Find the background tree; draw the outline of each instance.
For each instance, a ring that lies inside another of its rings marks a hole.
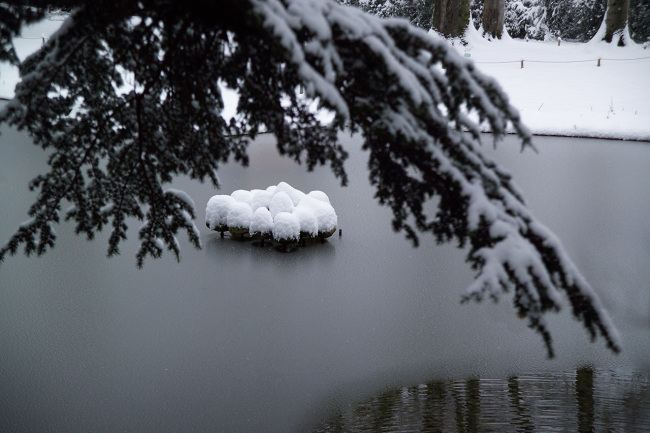
[[[541,0],[506,0],[505,9],[504,26],[511,37],[516,38],[543,39],[548,30],[545,20],[546,14]],[[474,0],[478,2],[481,0]]]
[[[216,169],[231,158],[246,165],[248,144],[262,129],[275,133],[278,150],[311,168],[328,163],[344,185],[346,152],[338,142],[338,132],[350,131],[362,134],[371,178],[379,202],[392,208],[394,230],[403,232],[417,246],[419,232],[429,232],[440,242],[455,241],[467,250],[467,260],[477,274],[464,299],[498,298],[511,293],[514,308],[543,339],[550,357],[554,353],[545,314],[561,309],[564,297],[593,339],[600,335],[614,352],[620,350],[617,335],[595,293],[570,260],[557,239],[530,212],[509,174],[481,152],[481,123],[487,123],[497,141],[509,126],[519,135],[523,149],[532,147],[531,136],[499,85],[442,42],[402,20],[386,20],[325,0],[241,0],[168,2],[160,0],[97,0],[79,3],[65,23],[40,50],[19,65],[22,80],[15,88],[15,99],[0,112],[0,121],[28,133],[37,145],[47,150],[50,171],[35,177],[29,187],[39,192],[26,220],[0,251],[0,260],[24,247],[26,255],[45,253],[57,240],[52,226],[63,218],[73,222],[77,233],[92,238],[96,232],[110,225],[108,256],[118,253],[132,219],[142,220],[137,263],[141,266],[146,256],[159,257],[165,248],[179,256],[178,231],[185,231],[194,245],[200,247],[200,235],[194,223],[194,205],[185,193],[164,187],[179,173],[217,185]],[[17,63],[12,39],[21,25],[38,15],[17,1],[0,4],[0,15],[9,16],[12,24],[0,30],[2,55]],[[239,92],[238,117],[228,122],[220,115],[224,106],[218,81]],[[333,122],[324,125],[309,108],[313,100],[334,113]],[[58,1],[41,1],[40,8],[60,6]],[[64,200],[72,205],[63,211]],[[307,99],[298,91],[303,86]]]
[[[432,26],[433,4],[435,0],[336,0],[341,4],[357,7],[364,11],[378,16],[383,18],[394,17],[399,17],[407,19],[411,24],[429,30]]]
[[[608,0],[504,0],[504,26],[511,37],[536,39],[540,40],[562,38],[569,41],[586,42],[594,37],[603,22]],[[431,25],[433,0],[338,0],[339,3],[358,7],[365,11],[381,17],[402,17],[407,19],[414,25],[428,29]],[[632,40],[640,43],[650,40],[650,0],[630,0],[629,17],[629,30]],[[475,29],[483,28],[492,38],[499,32],[492,32],[485,28],[483,16],[485,0],[470,0],[469,6]],[[462,30],[450,32],[445,36],[461,37],[465,22],[461,24]],[[436,29],[440,28],[441,24],[436,24]],[[486,0],[491,3],[499,0]],[[460,5],[449,5],[455,7]]]
[[[630,34],[633,40],[638,43],[650,42],[650,0],[630,0],[629,25]]]
[[[548,29],[547,35],[554,38],[561,37],[566,40],[585,42],[591,40],[598,30],[603,19],[606,6],[606,0],[577,0],[573,1],[561,0],[546,0],[544,6],[546,10],[546,25]]]
[[[607,8],[603,24],[605,29],[603,40],[609,43],[613,42],[620,46],[624,46],[629,43],[628,17],[630,2],[630,0],[608,0],[607,4]]]
[[[485,0],[484,2],[482,22],[484,34],[493,38],[501,39],[503,32],[505,8],[505,0]]]
[[[433,11],[433,28],[444,36],[453,38],[462,36],[469,23],[469,0],[435,0]]]
[[[483,7],[484,3],[483,0],[470,0],[469,6],[471,19],[476,29],[478,30],[482,27],[482,23]]]
[[[598,30],[604,16],[606,8],[606,0],[583,0],[574,3],[574,7],[571,13],[576,15],[575,24],[571,27],[571,31],[567,33],[566,39],[572,39],[581,42],[586,42],[592,39]]]
[[[548,29],[546,25],[546,9],[544,6],[544,0],[505,0],[504,13],[504,26],[511,37],[518,38],[543,39],[547,33]],[[478,30],[483,28],[483,20],[484,0],[471,0],[470,7],[473,22],[476,29]]]

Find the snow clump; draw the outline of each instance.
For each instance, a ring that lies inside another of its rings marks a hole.
[[[253,236],[257,235],[261,236],[265,236],[272,233],[274,226],[274,222],[270,212],[266,207],[258,207],[253,213],[251,221],[249,228],[249,233]]]
[[[293,241],[297,242],[300,238],[300,223],[298,219],[294,214],[286,212],[279,212],[274,219],[273,234],[273,239],[280,241]]]
[[[282,191],[275,194],[272,198],[269,205],[269,209],[272,217],[274,218],[280,213],[284,212],[288,213],[292,213],[294,209],[294,204],[292,200],[288,194]]]
[[[256,237],[271,238],[279,242],[297,242],[302,238],[327,238],[335,232],[337,223],[337,215],[327,195],[321,191],[312,191],[306,194],[283,181],[275,186],[270,186],[264,190],[256,189],[250,191],[238,190],[229,195],[215,195],[208,201],[206,209],[206,226],[213,230],[222,232],[229,230],[233,236],[242,236],[246,234]]]
[[[236,201],[230,205],[230,209],[227,215],[227,220],[228,230],[234,235],[242,235],[248,232],[252,218],[253,213],[249,204],[241,201]]]
[[[232,196],[226,195],[215,195],[208,201],[206,209],[206,226],[212,230],[221,231],[227,230],[227,217],[231,205],[236,201]]]

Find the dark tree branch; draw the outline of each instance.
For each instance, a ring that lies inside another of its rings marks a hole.
[[[65,217],[90,238],[112,219],[108,255],[119,253],[118,244],[127,237],[128,218],[145,220],[139,234],[138,267],[147,256],[159,257],[166,247],[179,258],[177,231],[184,230],[195,247],[201,246],[191,199],[181,192],[164,188],[179,173],[217,184],[216,168],[231,158],[246,165],[248,139],[263,131],[274,131],[279,152],[312,169],[327,163],[344,185],[346,152],[337,139],[338,131],[360,132],[369,156],[369,173],[378,201],[393,210],[393,227],[417,245],[420,233],[429,232],[440,242],[454,241],[468,248],[467,260],[477,275],[464,300],[496,299],[511,293],[514,308],[542,338],[550,357],[553,353],[551,336],[545,318],[567,302],[592,337],[602,336],[611,350],[619,351],[618,336],[594,291],[567,256],[557,238],[532,216],[508,174],[481,152],[480,126],[490,125],[495,143],[510,129],[519,136],[522,148],[532,148],[531,136],[498,84],[440,42],[402,20],[383,20],[326,0],[194,0],[183,2],[152,0],[98,0],[80,3],[70,19],[37,53],[21,64],[22,82],[16,87],[16,97],[0,115],[0,121],[27,132],[38,146],[51,150],[50,173],[36,177],[31,186],[41,190],[27,220],[0,251],[0,261],[23,246],[27,254],[41,254],[55,245],[52,224],[58,222],[62,199],[74,204]],[[219,82],[239,91],[238,117],[227,123],[221,115],[224,106]],[[324,125],[308,108],[315,101],[335,115],[332,124]],[[7,9],[17,25],[34,18],[11,1]],[[125,82],[126,77],[136,77],[130,89]],[[306,95],[297,94],[301,85]]]

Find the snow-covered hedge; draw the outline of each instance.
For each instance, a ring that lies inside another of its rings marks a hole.
[[[306,194],[285,182],[263,189],[233,191],[232,195],[216,195],[210,198],[206,207],[206,226],[212,230],[223,232],[227,230],[236,236],[248,235],[271,238],[279,242],[296,242],[303,238],[327,238],[335,232],[337,223],[337,215],[326,194],[321,191],[312,191]]]

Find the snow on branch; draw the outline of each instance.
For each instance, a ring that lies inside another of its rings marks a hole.
[[[179,257],[176,233],[184,229],[195,246],[201,246],[191,199],[181,192],[162,188],[180,173],[217,184],[217,167],[231,158],[246,165],[248,139],[263,130],[276,133],[279,151],[309,168],[328,163],[344,184],[346,179],[343,163],[347,155],[336,135],[342,130],[362,133],[369,158],[369,174],[379,202],[393,209],[393,225],[417,245],[420,232],[431,232],[440,243],[454,241],[468,249],[467,259],[477,274],[464,299],[498,298],[511,289],[514,307],[543,338],[549,356],[553,356],[552,341],[545,319],[548,312],[558,311],[566,300],[592,337],[602,336],[613,351],[620,350],[618,336],[596,294],[569,259],[558,240],[528,211],[522,196],[507,173],[481,152],[481,124],[488,123],[496,143],[507,130],[520,136],[522,148],[532,148],[531,135],[497,82],[483,74],[441,41],[401,19],[382,19],[328,0],[225,0],[208,4],[198,0],[179,3],[157,1],[99,0],[82,4],[65,26],[20,67],[23,81],[16,89],[16,98],[0,116],[0,121],[28,131],[37,145],[51,150],[51,173],[34,183],[41,191],[30,215],[35,219],[18,231],[0,252],[0,258],[15,253],[21,243],[29,251],[43,252],[55,242],[49,224],[57,221],[62,199],[73,204],[65,218],[77,222],[77,231],[89,235],[110,223],[109,255],[117,253],[119,243],[126,238],[127,217],[146,220],[140,231],[139,265],[147,255],[159,257],[165,247]],[[221,115],[224,106],[218,81],[239,92],[237,119],[226,121]],[[312,100],[334,113],[333,123],[324,125],[309,109]],[[131,76],[138,85],[126,92],[120,89],[121,76]],[[436,205],[435,214],[426,214],[427,201]],[[304,86],[308,100],[297,93]]]
[[[514,287],[513,303],[519,314],[528,319],[529,326],[542,335],[549,355],[553,356],[552,341],[545,319],[545,312],[559,311],[563,303],[562,292],[567,297],[576,317],[582,321],[592,337],[603,336],[611,349],[618,352],[620,345],[617,334],[593,290],[568,258],[559,242],[526,208],[521,192],[512,183],[509,175],[480,152],[479,123],[488,121],[496,140],[510,127],[521,137],[523,147],[532,147],[531,136],[498,84],[475,69],[471,63],[452,52],[441,42],[400,20],[380,20],[355,10],[320,1],[255,1],[292,62],[313,96],[317,96],[355,129],[363,132],[370,155],[371,180],[376,187],[379,200],[393,209],[395,225],[417,244],[416,230],[433,232],[440,241],[456,240],[462,245],[469,244],[468,260],[478,272],[464,299],[480,300],[485,293],[495,300]],[[438,213],[432,219],[423,212],[423,202],[439,199]],[[310,51],[303,50],[306,43],[296,35],[312,35],[319,43],[309,43]]]

